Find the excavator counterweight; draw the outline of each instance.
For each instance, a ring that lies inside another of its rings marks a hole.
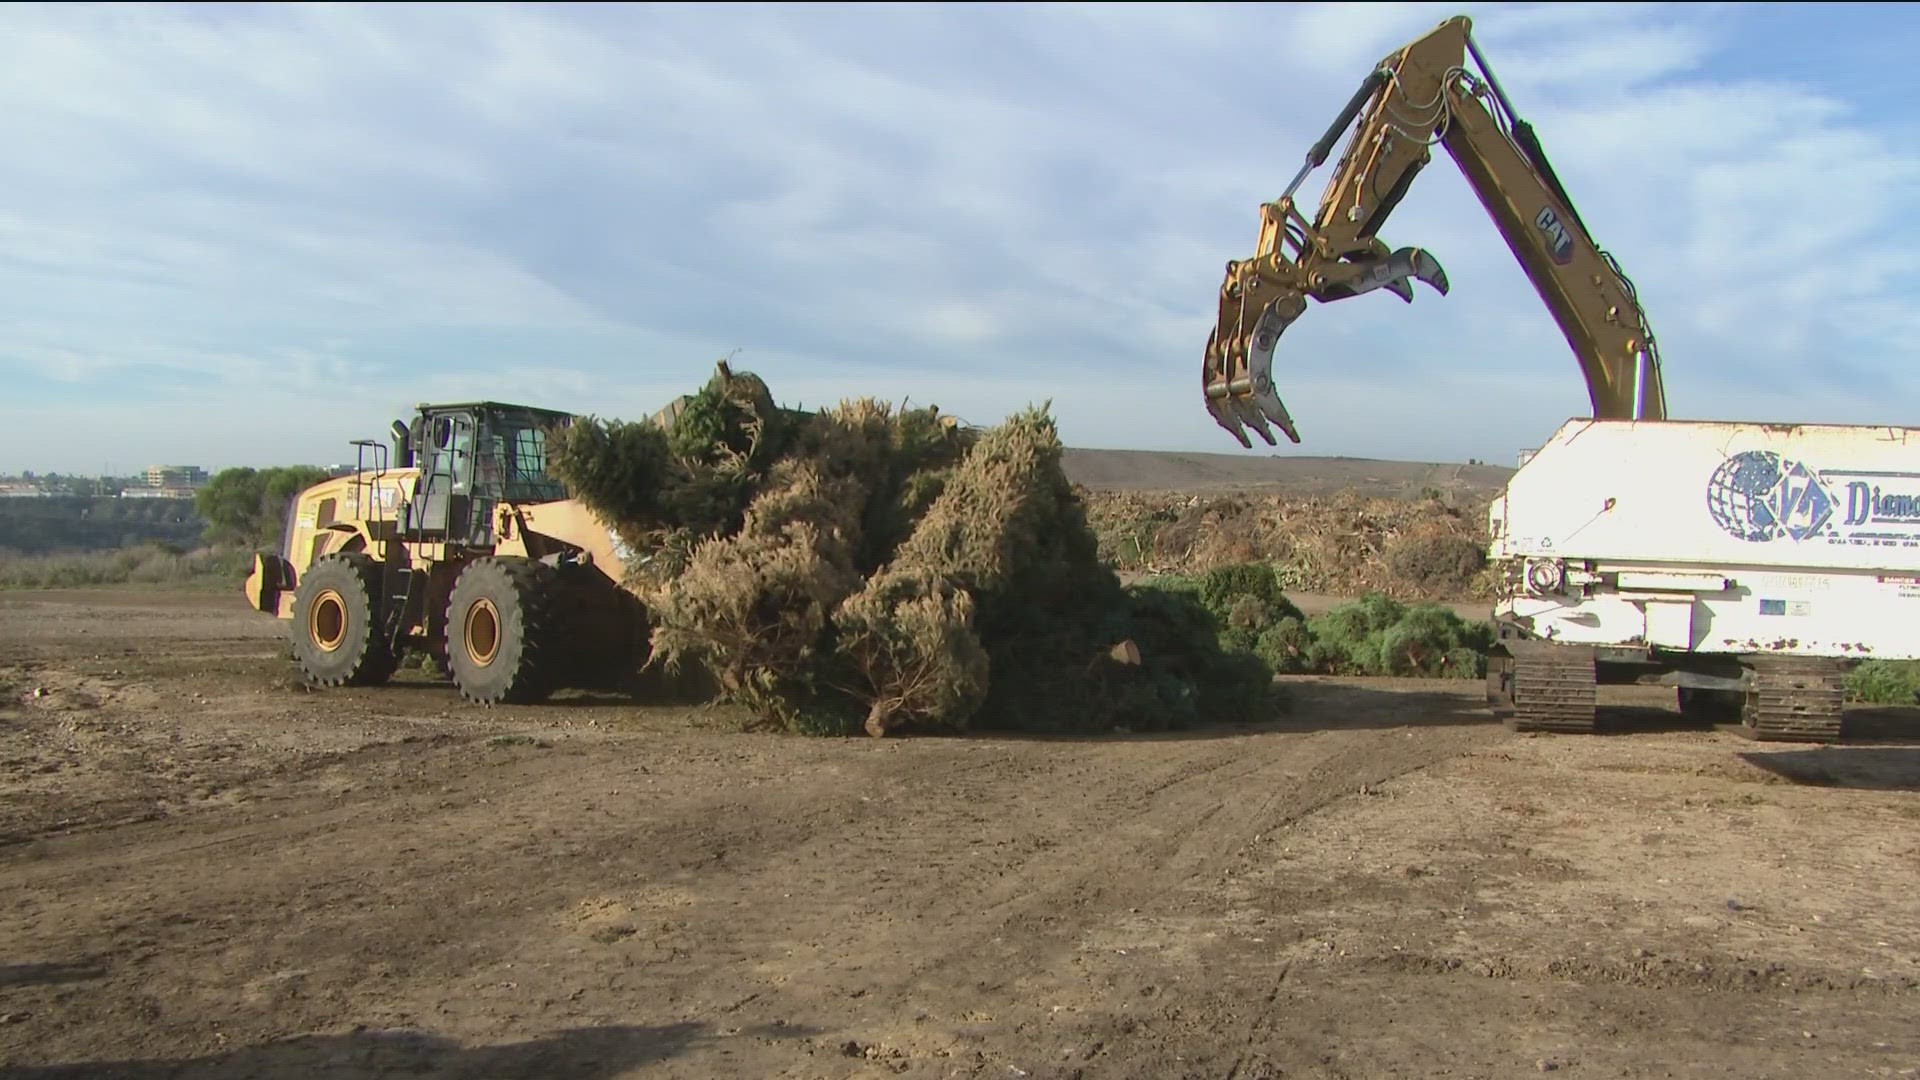
[[[1596,418],[1664,418],[1666,407],[1656,346],[1632,285],[1588,233],[1528,124],[1517,118],[1471,37],[1470,19],[1455,17],[1382,61],[1343,108],[1280,198],[1261,206],[1261,228],[1254,256],[1228,263],[1202,365],[1206,407],[1217,423],[1250,449],[1249,429],[1274,446],[1273,425],[1296,444],[1301,439],[1273,381],[1273,359],[1280,337],[1313,301],[1325,303],[1383,289],[1411,303],[1416,280],[1444,295],[1450,290],[1447,276],[1435,256],[1418,247],[1390,248],[1376,235],[1439,143],[1448,150],[1552,313],[1581,365]],[[1293,195],[1357,117],[1358,122],[1311,222],[1298,211]],[[1481,74],[1468,70],[1469,55]]]

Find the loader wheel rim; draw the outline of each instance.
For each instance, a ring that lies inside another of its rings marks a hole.
[[[309,624],[310,637],[317,648],[326,653],[337,652],[343,645],[347,635],[347,620],[344,599],[337,590],[329,588],[321,592],[315,599],[310,609]]]
[[[469,607],[464,619],[463,640],[465,651],[475,666],[484,667],[490,665],[498,654],[500,641],[500,627],[497,609],[491,599],[479,599]]]

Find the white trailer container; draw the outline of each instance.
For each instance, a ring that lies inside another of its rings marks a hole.
[[[1576,419],[1566,424],[1521,467],[1490,511],[1490,558],[1504,579],[1494,612],[1499,644],[1488,672],[1489,700],[1513,727],[1525,730],[1592,731],[1596,683],[1639,682],[1678,686],[1684,713],[1740,721],[1754,738],[1832,741],[1840,735],[1841,680],[1848,665],[1867,658],[1920,658],[1920,428]]]

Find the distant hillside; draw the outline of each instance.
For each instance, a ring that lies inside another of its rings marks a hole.
[[[1503,488],[1515,469],[1488,465],[1456,465],[1338,457],[1274,456],[1110,450],[1067,449],[1063,464],[1069,479],[1090,489],[1112,491],[1177,491],[1208,493],[1237,490],[1296,496],[1328,495],[1346,491],[1377,497],[1418,497],[1426,488],[1470,498],[1491,496]]]
[[[191,547],[199,543],[205,524],[195,511],[192,499],[57,496],[0,498],[0,554],[33,554],[106,550],[154,541]]]

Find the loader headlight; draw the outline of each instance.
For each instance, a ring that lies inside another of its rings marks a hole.
[[[1539,596],[1558,593],[1564,590],[1566,579],[1565,565],[1563,561],[1556,559],[1533,559],[1526,562],[1525,579],[1529,592]]]

